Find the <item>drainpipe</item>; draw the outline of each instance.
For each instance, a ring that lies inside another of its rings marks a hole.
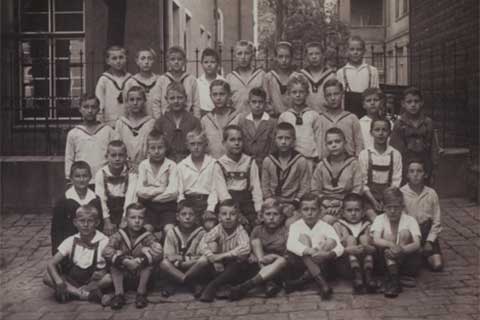
[[[241,0],[238,0],[238,34],[238,40],[241,40],[242,38],[242,9]]]
[[[218,17],[218,0],[214,0],[214,9],[213,13],[214,23],[214,47],[216,51],[218,48]]]

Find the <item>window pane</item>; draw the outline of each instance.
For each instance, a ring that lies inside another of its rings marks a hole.
[[[48,12],[49,10],[48,4],[48,0],[23,0],[22,3],[22,13],[27,12]]]
[[[55,0],[55,10],[56,12],[63,11],[83,11],[83,0]]]
[[[31,76],[33,79],[42,78],[49,78],[49,68],[50,60],[49,62],[48,44],[46,40],[30,40],[28,41],[22,42],[22,64],[24,68],[28,67],[30,71]]]
[[[71,31],[83,31],[83,14],[55,14],[55,31],[62,31],[66,32]]]
[[[42,14],[44,13],[29,13],[27,14],[23,14],[22,17],[22,27],[21,27],[23,32],[49,32],[48,13]]]
[[[383,0],[357,0],[351,2],[351,24],[355,26],[366,26],[383,25]]]

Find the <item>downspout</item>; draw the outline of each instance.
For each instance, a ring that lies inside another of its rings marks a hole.
[[[214,0],[214,10],[213,14],[214,22],[214,47],[216,51],[218,48],[218,9],[218,0]]]
[[[238,40],[242,40],[242,9],[241,0],[238,0],[238,34]]]

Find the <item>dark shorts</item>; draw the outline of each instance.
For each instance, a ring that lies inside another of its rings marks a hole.
[[[177,203],[174,201],[163,203],[155,202],[139,198],[139,201],[146,207],[146,211],[145,224],[149,224],[153,226],[154,231],[162,231],[166,224],[176,224],[176,217]]]
[[[291,280],[296,279],[302,275],[307,269],[301,257],[298,256],[288,251],[285,256],[287,263],[287,271],[284,272],[287,274],[286,278]],[[335,260],[330,260],[320,265],[322,271],[322,275],[328,279],[332,279],[336,276],[335,267]]]
[[[418,273],[422,265],[422,256],[418,251],[413,253],[406,255],[400,261],[396,261],[398,265],[400,274],[402,275],[415,277]],[[385,271],[387,267],[384,254],[384,250],[378,250],[377,255],[379,258],[376,265],[380,268],[377,268],[382,271]]]
[[[69,267],[67,271],[65,276],[67,281],[71,284],[77,287],[83,286],[88,284],[95,270],[92,268],[83,269],[77,266],[73,265],[73,266]]]

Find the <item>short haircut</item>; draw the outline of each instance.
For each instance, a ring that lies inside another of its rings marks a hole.
[[[127,55],[127,51],[126,49],[122,47],[117,45],[115,45],[108,47],[105,51],[105,58],[109,58],[111,52],[116,51],[121,51],[125,56]]]
[[[171,46],[173,47],[169,47],[166,52],[166,58],[168,59],[170,55],[177,53],[181,55],[184,58],[182,59],[186,59],[186,55],[185,51],[182,47],[178,46]]]
[[[127,151],[127,149],[125,143],[121,140],[117,139],[109,142],[107,146],[107,155],[110,147],[121,148],[123,148],[126,153]]]
[[[375,95],[377,95],[382,101],[385,97],[381,89],[377,88],[366,88],[362,93],[362,102],[365,102],[365,99],[370,96]]]
[[[246,47],[253,55],[254,48],[254,44],[250,41],[244,40],[240,40],[236,42],[235,47],[235,51],[240,47]]]
[[[153,129],[148,135],[146,140],[147,148],[152,141],[162,141],[168,151],[169,147],[167,141],[167,140],[161,131],[157,129]]]
[[[275,198],[268,198],[264,200],[261,207],[261,211],[262,213],[267,210],[273,208],[277,209],[277,211],[283,215],[282,204],[279,199]]]
[[[236,212],[239,212],[239,209],[237,203],[232,199],[228,199],[220,201],[219,201],[216,206],[216,210],[217,216],[221,208],[223,207],[227,207],[234,208]]]
[[[181,212],[184,208],[189,208],[193,210],[191,211],[195,211],[195,203],[194,203],[191,201],[186,199],[181,201],[178,204],[177,213]]]
[[[75,218],[77,218],[78,217],[80,213],[90,214],[97,220],[99,220],[99,214],[98,210],[94,205],[90,204],[86,204],[78,207],[75,212]]]
[[[406,164],[406,169],[408,170],[409,167],[412,163],[419,164],[421,165],[424,171],[426,171],[426,162],[420,158],[416,157],[413,157],[409,159]]]
[[[391,202],[398,200],[403,204],[404,202],[403,194],[399,188],[397,187],[390,187],[386,189],[385,189],[383,193],[384,201],[385,204]]]
[[[392,126],[391,121],[384,117],[376,117],[372,119],[370,127],[370,132],[372,131],[376,122],[383,122],[387,123],[387,127],[388,127],[390,133],[392,130]]]
[[[126,207],[125,211],[125,215],[128,216],[130,211],[132,210],[143,211],[145,216],[146,208],[143,204],[142,204],[138,202],[133,202],[135,203],[131,203]]]
[[[364,203],[363,198],[362,196],[356,193],[349,193],[347,194],[346,194],[343,200],[343,206],[345,206],[345,203],[348,202],[355,202],[359,203],[362,208],[364,207]]]
[[[146,93],[144,88],[140,86],[136,86],[136,85],[129,88],[126,95],[128,100],[129,93],[130,94],[132,92],[136,92],[142,95],[145,101],[146,99]]]
[[[100,102],[97,96],[93,94],[84,94],[80,96],[79,101],[79,105],[81,106],[87,102],[88,101],[93,100],[95,101],[95,105],[98,107],[100,106]]]
[[[287,122],[281,122],[277,125],[276,129],[276,133],[277,132],[281,130],[284,131],[288,131],[293,136],[291,137],[296,138],[296,133],[295,129],[293,125]]]
[[[309,83],[307,78],[303,75],[298,73],[293,73],[289,78],[287,84],[287,90],[290,91],[294,85],[299,84],[300,84],[308,94],[309,91]]]
[[[315,201],[316,204],[318,208],[320,208],[320,204],[318,196],[315,194],[310,192],[305,194],[300,198],[300,208],[303,202]]]
[[[365,41],[361,37],[357,35],[354,35],[350,37],[349,36],[347,44],[351,43],[349,42],[353,42],[355,41],[360,43],[364,51],[366,49],[366,45]]]
[[[228,139],[229,135],[229,131],[236,131],[240,132],[240,133],[243,139],[243,133],[240,127],[237,125],[232,124],[225,127],[223,131],[223,141],[226,141]]]
[[[402,94],[402,100],[404,100],[408,94],[409,95],[418,96],[419,98],[423,100],[423,96],[422,95],[421,90],[415,87],[409,87],[403,91]]]
[[[70,178],[71,178],[76,170],[87,170],[88,174],[89,172],[90,177],[92,177],[92,173],[90,165],[85,161],[79,160],[81,161],[76,161],[71,165],[70,172]]]
[[[206,145],[208,145],[208,139],[205,132],[198,128],[188,132],[186,135],[186,142],[189,143],[189,141],[196,138],[200,138],[202,142]]]
[[[275,55],[278,55],[278,50],[281,49],[288,49],[291,55],[293,55],[293,48],[291,43],[286,41],[279,41],[275,46]]]
[[[332,79],[327,80],[324,85],[323,88],[324,94],[326,90],[326,89],[330,87],[335,87],[339,88],[339,89],[342,93],[344,90],[343,84],[337,79],[336,78],[332,78]]]
[[[346,141],[346,137],[345,134],[340,128],[336,127],[332,127],[328,129],[327,129],[325,133],[325,141],[326,139],[328,137],[326,136],[335,134],[341,136],[344,141]]]
[[[187,96],[185,88],[181,83],[174,81],[167,85],[165,96],[166,94],[166,96],[172,91],[174,91],[180,93],[184,96],[186,97]]]
[[[210,92],[211,92],[213,87],[219,86],[222,87],[229,95],[231,92],[231,88],[229,83],[222,79],[214,79],[210,84]]]
[[[267,96],[266,92],[263,88],[259,87],[253,87],[249,92],[249,98],[250,100],[252,96],[260,97],[261,98],[265,101],[266,101]]]
[[[308,51],[308,49],[313,48],[319,48],[322,53],[324,52],[324,48],[322,44],[322,43],[316,41],[310,42],[306,43],[304,49],[306,54]]]
[[[213,57],[217,63],[220,63],[220,58],[219,53],[215,50],[211,48],[207,48],[203,50],[201,55],[201,59],[202,63],[203,61],[206,57]]]
[[[149,52],[155,60],[157,58],[157,54],[155,50],[153,48],[143,47],[141,48],[139,48],[136,53],[137,60],[141,52]]]

